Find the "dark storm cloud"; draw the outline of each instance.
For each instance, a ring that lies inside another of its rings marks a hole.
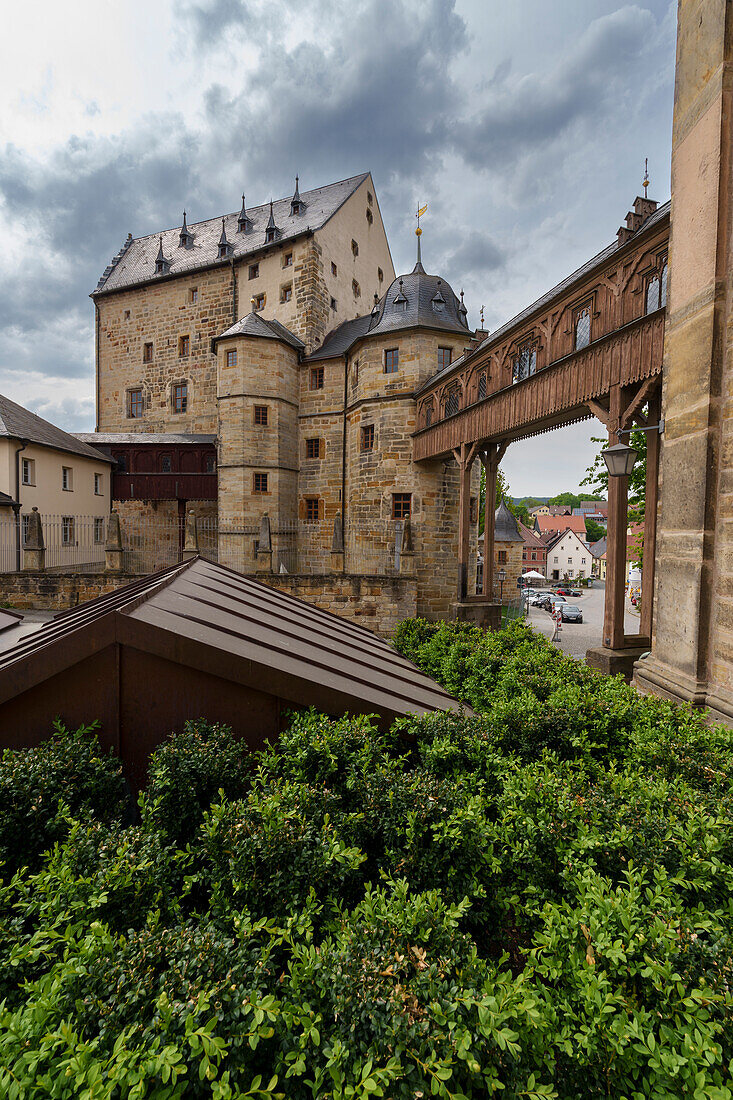
[[[626,104],[639,91],[632,79],[639,57],[654,38],[656,23],[650,12],[635,5],[626,7],[596,20],[576,39],[569,43],[567,51],[546,69],[513,78],[508,64],[498,66],[486,89],[485,105],[456,129],[457,147],[469,164],[503,174],[512,170],[516,160],[525,157],[537,158],[545,146],[566,135],[580,124],[596,130],[610,114],[621,115]]]

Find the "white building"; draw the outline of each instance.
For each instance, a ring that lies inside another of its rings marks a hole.
[[[550,579],[554,580],[586,578],[590,576],[593,557],[587,545],[580,539],[576,533],[568,529],[563,532],[555,541],[548,546],[546,576]]]

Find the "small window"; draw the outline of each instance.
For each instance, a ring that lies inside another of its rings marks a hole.
[[[283,303],[291,301],[292,297],[292,284],[288,284],[285,286],[281,287],[280,296],[280,301]]]
[[[186,411],[187,407],[187,383],[174,384],[173,391],[173,411],[176,413],[182,413]]]
[[[62,544],[65,546],[71,546],[75,545],[75,518],[70,516],[64,516],[62,519]]]
[[[316,497],[305,497],[306,513],[305,518],[307,522],[312,523],[319,522],[320,518],[320,500]]]
[[[392,517],[395,519],[403,519],[409,517],[411,510],[411,493],[396,493],[392,495]]]
[[[191,288],[189,291],[189,301],[192,305],[198,303],[199,297],[199,292],[198,288]]]
[[[366,211],[366,219],[370,227],[373,223],[373,215],[371,210],[367,208]]]
[[[205,462],[205,469],[207,474],[214,474],[216,471],[216,461],[215,456],[211,455],[207,455]]]
[[[321,457],[320,438],[308,438],[306,441],[306,459],[318,459]]]
[[[371,451],[374,447],[374,425],[372,424],[362,426],[361,431],[361,451]]]
[[[283,268],[285,268],[293,265],[293,252],[289,252],[284,255],[282,264]]]
[[[524,345],[519,351],[513,362],[513,382],[517,382],[525,379],[533,375],[536,370],[536,347],[529,345]]]
[[[359,248],[358,243],[353,238],[351,242],[351,246],[352,252],[354,257],[358,256],[359,252]]]
[[[378,269],[378,280],[381,284],[383,282],[384,278],[383,270],[379,266]]]
[[[226,364],[228,368],[236,367],[237,363],[237,349],[229,349],[226,353]]]
[[[663,262],[661,278],[660,299],[660,307],[666,308],[667,300],[668,268],[666,257]]]
[[[359,376],[359,361],[358,359],[354,361],[354,366],[352,376],[352,387],[355,388],[358,386]]]
[[[268,493],[268,473],[253,473],[253,493]]]
[[[324,367],[318,367],[316,368],[311,368],[310,375],[310,384],[309,388],[312,390],[320,389],[324,387]]]
[[[253,298],[254,306],[255,311],[262,311],[265,306],[266,296],[264,293],[257,295]]]
[[[497,559],[499,563],[507,563],[507,550],[499,550],[497,553]]]
[[[579,350],[589,345],[591,334],[591,322],[590,309],[585,307],[576,315],[575,324],[575,349]]]
[[[331,272],[333,277],[337,277],[338,273],[338,271],[336,263],[332,262],[331,263]]]
[[[129,321],[130,317],[130,311],[131,310],[128,309],[124,310],[124,319]]]
[[[171,455],[163,455],[160,459],[160,472],[165,473],[171,473],[172,468]]]
[[[259,277],[259,263],[255,263],[248,266],[248,276],[250,280],[255,279]]]
[[[433,412],[434,412],[432,400],[426,405],[425,418],[425,427],[429,427],[432,425],[433,417]]]
[[[73,475],[72,468],[64,466],[62,468],[62,489],[65,491],[73,491]]]
[[[581,558],[581,564],[585,565],[586,563],[586,558]]]
[[[35,460],[24,458],[22,460],[22,484],[27,485],[35,485]]]
[[[94,522],[94,543],[98,545],[105,543],[105,521],[103,517],[95,517]]]
[[[94,495],[103,495],[103,475],[100,473],[94,473]]]
[[[662,305],[666,305],[667,266],[664,264],[662,280],[656,272],[649,280],[647,284],[646,295],[646,314],[656,311]]]
[[[330,307],[332,311],[336,311],[337,309],[337,301],[334,297],[330,297]]]
[[[486,397],[487,391],[487,377],[485,372],[482,372],[479,377],[478,388],[478,399],[482,400]]]
[[[567,562],[568,560],[568,564],[572,564],[573,560],[572,557],[568,557]]]
[[[439,370],[449,366],[452,361],[452,348],[446,347],[438,347],[438,368]]]
[[[447,393],[445,401],[445,416],[452,416],[458,413],[460,409],[460,392],[456,386]]]
[[[153,342],[145,342],[143,348],[143,362],[148,363],[153,361]]]
[[[190,345],[190,338],[187,334],[183,336],[179,337],[179,349],[178,351],[179,357],[185,357],[189,355]]]
[[[28,542],[28,537],[31,518],[28,514],[22,515],[22,540],[24,547]]]
[[[537,560],[537,556],[535,551],[531,552],[531,559],[532,561],[536,561]]]
[[[352,282],[352,289],[354,297],[358,298],[361,294],[360,287],[359,283],[354,279]]]
[[[373,197],[371,192],[367,191],[367,200],[370,207],[373,203]]]
[[[268,406],[254,405],[254,421],[255,425],[264,426],[268,426]]]
[[[391,349],[386,349],[384,353],[384,373],[394,373],[398,371],[399,365],[399,349],[395,348]]]

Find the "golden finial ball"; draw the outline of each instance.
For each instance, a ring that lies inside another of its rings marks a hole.
[[[417,236],[421,236],[422,234],[422,230],[419,226],[415,231]]]

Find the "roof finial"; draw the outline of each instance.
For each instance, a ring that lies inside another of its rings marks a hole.
[[[418,206],[416,215],[417,221],[417,226],[415,231],[417,239],[417,259],[414,271],[420,271],[424,273],[421,261],[421,240],[422,230],[420,226],[420,219],[425,213],[429,205],[426,202],[422,207]]]
[[[648,196],[648,187],[650,182],[649,178],[648,169],[648,158],[645,158],[644,181],[643,179],[644,197],[647,198]]]
[[[167,274],[170,272],[171,262],[163,255],[162,234],[159,238],[159,251],[156,258],[155,265],[156,274]]]
[[[232,247],[228,241],[226,234],[224,217],[222,219],[222,231],[219,242],[219,258],[224,258],[230,255]]]
[[[193,234],[188,230],[186,212],[184,209],[183,214],[183,219],[182,226],[179,237],[179,246],[181,247],[190,248],[193,244]]]
[[[296,173],[295,182],[295,190],[291,200],[291,216],[303,213],[305,206],[301,199],[299,192],[299,177]]]
[[[482,305],[480,310],[480,314],[481,328],[483,331],[484,327],[484,305]]]
[[[242,204],[240,212],[238,216],[238,232],[246,232],[251,228],[252,224],[248,216],[246,208],[245,196],[243,192],[242,197]]]
[[[273,201],[271,198],[270,203],[270,213],[265,232],[265,242],[268,243],[275,241],[279,234],[279,230],[275,222],[273,210]]]

